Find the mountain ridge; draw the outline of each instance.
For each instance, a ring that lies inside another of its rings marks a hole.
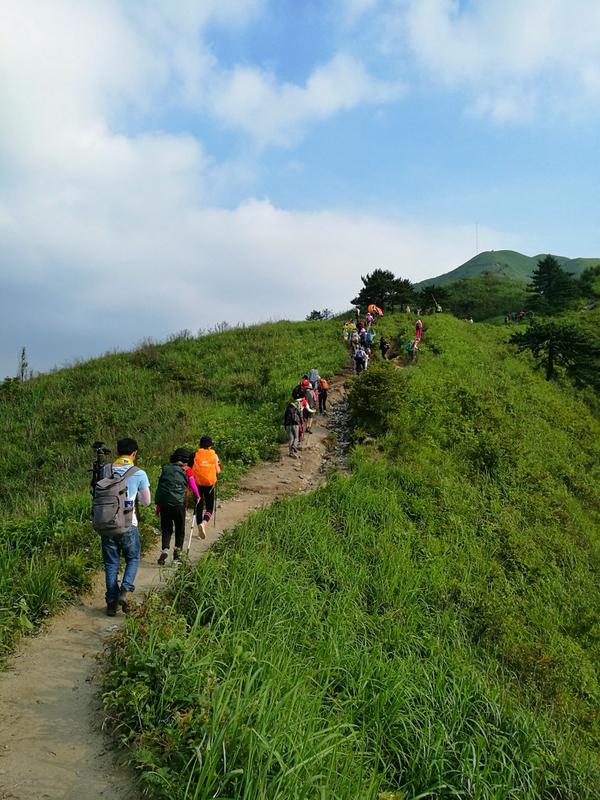
[[[482,251],[461,265],[443,274],[426,279],[415,284],[418,289],[434,284],[443,285],[459,280],[486,274],[493,274],[512,279],[527,282],[540,259],[544,258],[546,254],[540,254],[533,256],[528,256],[513,250]],[[600,262],[599,258],[578,258],[572,259],[562,256],[555,256],[562,268],[578,277],[586,268]]]

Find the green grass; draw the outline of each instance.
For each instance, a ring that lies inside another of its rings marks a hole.
[[[20,633],[27,632],[89,584],[91,573],[100,566],[99,536],[90,528],[89,470],[93,455],[90,445],[97,438],[114,448],[116,439],[128,434],[140,443],[138,465],[147,470],[155,487],[159,469],[177,445],[196,446],[200,436],[209,432],[224,465],[220,496],[231,494],[241,474],[257,461],[274,457],[282,434],[281,420],[290,389],[303,372],[316,365],[323,374],[333,375],[347,362],[343,345],[334,343],[339,322],[298,323],[284,322],[228,331],[195,339],[181,339],[165,344],[145,343],[132,353],[112,354],[24,382],[7,381],[0,385],[0,589],[0,655],[9,650]],[[147,530],[152,516],[149,510],[142,516]]]
[[[356,435],[376,440],[354,450],[352,475],[334,477],[315,494],[284,501],[254,516],[219,543],[196,568],[181,569],[164,595],[154,596],[113,642],[106,673],[104,701],[118,736],[130,745],[130,757],[149,796],[157,798],[383,799],[451,798],[592,800],[600,795],[600,496],[598,486],[600,427],[585,401],[570,387],[547,383],[504,343],[504,329],[463,323],[443,315],[426,320],[425,344],[417,367],[398,371],[391,364],[375,365],[355,382],[351,400]],[[403,341],[412,322],[403,318],[385,318],[385,327]]]

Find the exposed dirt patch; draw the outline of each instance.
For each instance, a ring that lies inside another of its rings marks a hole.
[[[114,620],[105,616],[103,575],[99,575],[90,594],[49,623],[38,636],[24,642],[0,680],[0,800],[130,800],[135,797],[130,774],[116,763],[118,759],[102,727],[103,715],[98,703],[94,674],[107,637],[122,623],[122,617]],[[206,541],[193,540],[190,555],[196,561],[224,531],[235,526],[255,510],[283,497],[309,491],[324,480],[328,467],[340,464],[344,451],[345,381],[351,373],[347,370],[333,380],[330,392],[330,415],[315,419],[312,435],[307,435],[298,460],[287,457],[287,446],[282,446],[279,462],[259,464],[247,474],[236,497],[218,504],[215,527],[211,526]],[[172,567],[159,568],[155,563],[161,546],[159,540],[144,556],[136,579],[137,597],[167,579]]]

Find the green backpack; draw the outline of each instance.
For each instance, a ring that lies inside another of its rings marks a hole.
[[[170,463],[163,466],[158,482],[155,497],[156,504],[162,506],[181,506],[184,502],[185,494],[188,484],[188,477],[183,467],[174,463]]]

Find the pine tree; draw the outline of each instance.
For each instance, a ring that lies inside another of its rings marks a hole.
[[[395,292],[395,287],[396,279],[393,272],[388,269],[382,269],[378,268],[365,275],[361,275],[360,278],[363,283],[363,287],[357,295],[350,302],[357,306],[363,307],[373,303],[385,310],[389,308],[393,311],[393,300]]]
[[[509,341],[518,346],[519,351],[530,350],[537,361],[536,368],[544,368],[547,381],[556,377],[558,367],[578,385],[591,385],[600,388],[600,346],[576,325],[549,321],[547,322],[535,322],[529,326],[527,330],[513,334]]]
[[[555,256],[548,255],[538,261],[537,266],[532,275],[531,283],[527,286],[527,290],[531,297],[528,307],[532,310],[542,314],[554,314],[564,310],[578,294],[577,282],[573,279],[572,274],[563,270]]]

